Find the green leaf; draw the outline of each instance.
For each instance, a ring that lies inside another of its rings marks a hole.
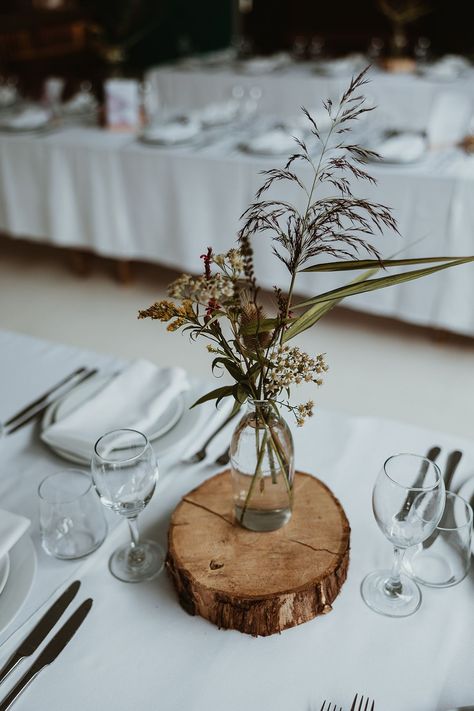
[[[400,273],[375,279],[366,279],[366,272],[358,279],[353,281],[345,286],[326,292],[304,302],[298,304],[292,308],[311,307],[292,323],[285,333],[283,340],[286,341],[314,325],[329,309],[328,302],[335,305],[346,297],[388,287],[423,277],[444,269],[474,261],[474,257],[452,259],[449,263],[432,267]]]
[[[287,341],[313,325],[325,315],[341,301],[341,299],[333,299],[314,306],[312,310],[312,323],[308,326],[305,325],[304,314],[300,317],[294,320],[290,327],[286,330],[283,338],[283,342]],[[359,275],[349,282],[351,284],[362,282],[379,271],[379,267],[366,270],[363,274]]]
[[[232,359],[225,357],[220,356],[213,359],[212,365],[212,370],[219,365],[221,365],[226,369],[233,379],[238,381],[245,377],[238,365]]]
[[[279,324],[279,319],[262,319],[261,321],[248,324],[242,327],[240,331],[242,335],[252,335],[263,332],[268,332],[274,330]]]
[[[315,264],[301,270],[301,272],[325,272],[344,271],[366,269],[374,267],[377,268],[388,268],[396,266],[405,266],[420,264],[446,262],[452,262],[461,258],[457,257],[426,257],[428,258],[396,259],[379,260],[373,259],[357,260],[337,261],[326,263]]]
[[[232,393],[236,401],[242,405],[247,400],[248,396],[252,394],[250,387],[245,383],[236,383],[232,389]]]
[[[474,261],[474,256],[469,257],[456,258],[447,263],[432,267],[409,271],[370,280],[365,280],[358,283],[353,283],[323,293],[306,301],[299,303],[292,308],[300,308],[311,305],[334,299],[334,298],[341,299],[354,295],[384,288],[420,278],[454,266],[460,265]]]
[[[213,390],[196,400],[190,408],[191,409],[198,405],[211,400],[216,399],[219,401],[223,398],[229,396],[233,394],[233,386],[224,386]]]

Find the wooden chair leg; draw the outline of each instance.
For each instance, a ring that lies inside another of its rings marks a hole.
[[[129,285],[133,280],[133,274],[131,262],[127,260],[115,260],[115,271],[116,277],[119,283],[123,285]]]
[[[92,256],[89,252],[85,251],[79,250],[74,249],[69,251],[69,259],[71,267],[74,273],[80,276],[84,277],[89,275],[91,270],[92,262]]]

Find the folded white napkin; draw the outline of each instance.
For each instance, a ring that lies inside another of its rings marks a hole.
[[[296,148],[294,137],[302,138],[302,132],[298,130],[290,131],[290,129],[278,128],[274,128],[250,139],[243,144],[244,149],[249,152],[261,155],[285,155],[294,151]]]
[[[424,153],[426,149],[426,141],[420,134],[410,134],[406,133],[393,136],[383,141],[374,148],[384,162],[409,163],[418,160]]]
[[[218,102],[212,103],[203,108],[196,111],[194,113],[195,118],[202,123],[203,126],[210,127],[222,125],[231,122],[237,115],[239,108],[239,103],[233,99],[225,102]]]
[[[445,80],[451,80],[456,78],[465,72],[469,68],[470,64],[466,58],[456,55],[447,55],[432,64],[425,67],[423,73],[428,76],[436,79]]]
[[[30,525],[30,520],[20,515],[14,514],[3,509],[0,509],[0,559],[9,552],[9,551],[23,535]]]
[[[364,59],[362,55],[355,53],[340,58],[320,61],[317,63],[316,70],[328,76],[345,76],[360,70],[364,64]]]
[[[146,128],[143,134],[145,140],[162,144],[171,145],[187,141],[197,136],[200,131],[201,126],[199,121],[191,119],[187,121],[173,120],[160,124],[156,124]]]
[[[39,107],[29,107],[12,117],[5,118],[2,122],[3,126],[11,129],[22,130],[30,130],[40,128],[47,125],[51,117],[50,112]]]
[[[137,360],[125,369],[93,397],[61,420],[53,424],[42,433],[41,438],[48,444],[87,459],[91,457],[94,445],[98,438],[110,430],[122,428],[133,428],[148,435],[160,416],[166,411],[173,399],[189,387],[185,372],[179,368],[171,368],[161,369],[146,360]]]
[[[62,105],[62,110],[64,113],[73,115],[97,110],[97,101],[92,93],[88,91],[80,91]]]
[[[240,70],[245,73],[253,75],[262,74],[273,71],[289,63],[290,59],[289,54],[282,52],[269,56],[255,57],[241,62],[239,65]]]

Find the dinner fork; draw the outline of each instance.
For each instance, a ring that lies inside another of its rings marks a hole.
[[[211,434],[204,443],[199,451],[187,458],[182,460],[182,463],[187,464],[195,464],[200,462],[204,460],[206,456],[208,447],[212,440],[234,419],[238,413],[232,412]]]
[[[325,700],[322,705],[320,711],[343,711],[342,707],[337,707],[336,704],[332,704],[328,702]],[[328,704],[327,706],[325,705]]]
[[[358,699],[358,694],[356,694],[353,701],[350,711],[374,711],[375,707],[375,701],[371,701],[369,697],[365,699],[362,695]],[[358,700],[360,704],[356,705]],[[363,704],[365,700],[365,705]]]

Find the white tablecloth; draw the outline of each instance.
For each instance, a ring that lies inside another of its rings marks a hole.
[[[199,255],[211,244],[217,253],[233,246],[240,218],[263,180],[260,171],[281,164],[281,159],[252,157],[237,151],[235,136],[202,148],[160,148],[143,145],[129,136],[111,134],[97,129],[73,128],[41,137],[0,134],[0,231],[68,247],[86,248],[104,256],[157,262],[179,270],[200,271]],[[405,247],[404,255],[468,255],[473,253],[474,204],[469,193],[474,180],[473,162],[460,156],[455,160],[448,154],[431,154],[422,163],[411,166],[379,166],[369,168],[378,181],[378,186],[361,185],[359,194],[393,207],[403,237],[375,238],[385,257]],[[392,316],[416,323],[474,335],[474,283],[472,266],[468,265],[416,282],[348,300],[347,304],[373,313]],[[264,287],[287,286],[288,280],[281,264],[270,257],[269,241],[262,237],[255,240],[259,280]],[[315,276],[302,275],[297,286],[299,293],[315,294]],[[333,274],[317,278],[317,284],[331,289],[335,283]]]
[[[233,87],[240,86],[246,90],[257,86],[263,91],[258,110],[282,116],[295,115],[301,105],[310,108],[321,105],[321,99],[331,98],[336,101],[350,81],[350,73],[340,77],[329,77],[318,75],[310,64],[302,63],[262,74],[250,75],[238,71],[231,67],[204,67],[189,68],[174,64],[153,68],[148,73],[148,79],[158,95],[163,109],[191,109],[231,98]],[[474,70],[469,70],[460,78],[450,81],[438,81],[416,74],[392,74],[372,68],[369,72],[370,83],[363,91],[377,107],[382,119],[394,126],[415,129],[425,129],[438,96],[448,93],[454,96],[468,96],[474,100]]]
[[[324,698],[348,708],[355,691],[375,697],[379,711],[438,711],[473,702],[472,641],[474,637],[473,572],[458,586],[447,590],[423,590],[423,605],[413,617],[398,620],[378,616],[366,607],[359,596],[360,581],[368,571],[389,564],[391,549],[376,525],[371,510],[371,488],[380,465],[387,456],[398,451],[424,452],[435,443],[443,447],[443,457],[452,448],[462,448],[465,457],[452,485],[457,486],[474,473],[474,442],[387,421],[347,417],[338,413],[318,412],[314,419],[294,433],[298,467],[321,477],[341,500],[352,526],[349,576],[330,614],[275,636],[255,639],[233,631],[221,631],[201,618],[188,616],[180,607],[169,579],[164,573],[156,581],[138,585],[121,584],[108,573],[107,557],[128,535],[122,523],[97,552],[78,567],[82,588],[71,610],[88,595],[94,597],[94,606],[83,626],[55,663],[40,675],[18,701],[15,708],[79,711],[86,709],[189,711],[270,709],[277,711],[319,709]],[[4,332],[0,336],[1,419],[79,363],[105,365],[113,359]],[[32,427],[3,441],[0,492],[2,506],[33,516],[32,536],[37,544],[36,487],[41,476],[62,464],[40,445]],[[165,545],[169,516],[182,495],[216,470],[213,466],[190,467],[177,464],[164,467],[155,496],[141,518],[142,530]],[[0,648],[2,662],[16,645],[32,621]],[[39,565],[68,566],[40,554]],[[39,604],[47,591],[34,588],[30,600]],[[1,686],[2,697],[20,674],[20,670]]]

